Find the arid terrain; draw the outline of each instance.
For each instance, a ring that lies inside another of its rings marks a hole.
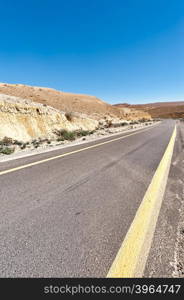
[[[115,107],[124,109],[126,108],[140,110],[150,114],[152,118],[184,118],[184,101],[180,101],[182,102],[160,102],[144,104],[132,105],[126,103],[118,104],[114,105]]]
[[[29,86],[20,84],[14,84],[0,83],[0,119],[1,123],[0,132],[0,154],[11,154],[12,151],[28,148],[35,148],[46,145],[56,145],[77,139],[87,139],[83,136],[96,136],[124,130],[125,127],[129,129],[139,126],[143,123],[158,118],[184,118],[184,102],[169,102],[132,105],[126,103],[111,105],[101,100],[94,96],[73,94],[59,91],[50,88]],[[149,123],[144,124],[149,126]]]
[[[35,102],[50,106],[61,111],[68,112],[74,112],[83,113],[91,117],[96,119],[100,119],[105,116],[112,118],[119,118],[128,120],[145,118],[149,119],[150,115],[139,110],[133,108],[129,109],[116,107],[105,102],[101,100],[94,96],[84,95],[75,94],[58,91],[50,88],[36,87],[19,84],[12,84],[0,83],[0,94],[4,94],[18,97],[31,100]]]
[[[183,103],[159,103],[144,105],[130,105],[126,104],[110,105],[93,96],[70,94],[46,88],[18,85],[0,84],[0,168],[2,201],[1,216],[1,227],[0,254],[2,258],[0,273],[1,277],[90,277],[94,276],[99,277],[127,277],[130,269],[122,268],[117,275],[115,265],[120,264],[117,253],[125,248],[118,246],[124,241],[129,244],[121,244],[130,249],[143,237],[138,250],[135,273],[130,276],[146,277],[183,276],[183,235],[181,210],[183,195],[183,167],[182,163],[183,143]],[[123,253],[123,264],[132,259],[131,266],[135,256],[134,252]],[[180,118],[182,120],[154,120],[154,118]],[[132,238],[126,238],[130,231]],[[173,150],[175,154],[171,163]],[[146,221],[142,223],[142,215]],[[143,261],[144,267],[139,268]],[[168,172],[171,164],[171,173]]]
[[[83,136],[95,136],[101,134],[107,134],[119,130],[121,131],[130,124],[129,128],[135,127],[140,126],[145,122],[151,120],[150,115],[146,112],[128,108],[119,108],[106,103],[99,99],[93,96],[82,95],[78,95],[57,91],[53,89],[14,84],[0,84],[0,119],[1,123],[0,132],[0,154],[10,154],[17,151],[29,148],[34,149],[42,146],[46,147],[61,144],[78,139],[87,139]]]

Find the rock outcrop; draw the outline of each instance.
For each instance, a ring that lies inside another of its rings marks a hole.
[[[37,138],[50,138],[54,137],[54,132],[57,130],[66,129],[71,131],[78,130],[95,130],[98,126],[98,121],[81,114],[73,114],[70,121],[68,120],[66,115],[58,110],[52,108],[41,104],[35,103],[31,101],[8,95],[0,94],[0,139],[4,138],[5,136],[14,139],[22,141],[28,141]]]
[[[136,111],[132,108],[128,109],[111,105],[94,96],[85,95],[68,93],[55,90],[50,88],[36,87],[26,85],[18,84],[12,84],[0,83],[0,93],[13,96],[20,97],[26,99],[32,100],[36,103],[41,103],[52,107],[61,111],[68,112],[74,112],[83,113],[87,115],[91,118],[99,120],[105,116],[112,119],[115,118],[131,120],[131,119],[136,120],[143,118],[143,117],[149,119],[150,117],[149,113],[145,112]]]
[[[56,131],[64,129],[69,131],[84,130],[92,131],[98,128],[107,128],[113,126],[122,126],[123,122],[128,122],[133,120],[150,119],[150,115],[146,112],[139,110],[132,109],[128,107],[123,108],[114,106],[104,102],[93,96],[79,95],[61,92],[53,89],[14,84],[2,84],[0,86],[0,139],[6,137],[25,142],[30,140],[42,138],[54,138]]]

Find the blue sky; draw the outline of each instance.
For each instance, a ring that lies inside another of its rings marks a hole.
[[[91,1],[85,0],[39,0],[19,1],[1,0],[0,13],[0,82],[19,83],[41,86],[46,86],[69,92],[91,94],[111,103],[125,102],[138,103],[161,101],[184,100],[184,0],[95,0]]]

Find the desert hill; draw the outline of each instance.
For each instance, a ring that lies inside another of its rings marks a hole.
[[[84,95],[68,93],[55,90],[50,88],[36,87],[18,84],[14,85],[15,84],[0,84],[0,93],[13,96],[20,97],[24,99],[30,99],[35,102],[41,103],[52,107],[65,112],[73,112],[71,111],[93,115],[98,114],[111,114],[119,117],[123,115],[123,111],[118,108],[106,103],[99,99],[93,96]]]
[[[128,109],[120,108],[109,104],[101,100],[94,96],[82,95],[63,92],[55,90],[50,88],[36,87],[26,85],[18,84],[12,84],[0,83],[0,94],[2,94],[19,97],[25,99],[29,99],[35,102],[50,106],[61,111],[68,112],[74,112],[83,113],[89,115],[93,118],[100,119],[106,115],[113,118],[118,118],[130,120],[133,119],[150,118],[150,115],[146,112],[142,112],[140,109],[136,111],[134,108]]]
[[[116,107],[124,109],[126,108],[140,110],[146,112],[150,114],[152,118],[184,118],[184,101],[179,101],[181,102],[160,102],[144,104],[131,105],[126,103],[122,103],[114,105]]]

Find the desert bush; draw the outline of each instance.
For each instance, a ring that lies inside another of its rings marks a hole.
[[[139,122],[137,121],[131,121],[130,124],[133,125],[139,124]],[[140,122],[141,122],[141,121],[140,120]]]
[[[24,142],[16,140],[14,140],[13,143],[15,145],[17,145],[21,147],[24,143]]]
[[[139,120],[141,123],[147,122],[149,120],[145,118],[143,118]]]
[[[34,148],[38,148],[40,144],[39,142],[35,143],[34,144]]]
[[[81,137],[82,137],[93,134],[96,131],[94,130],[80,130],[72,131],[68,131],[65,129],[61,129],[63,130],[59,130],[55,131],[55,134],[58,136],[57,141],[61,141],[68,140],[72,141],[76,139],[74,138]]]
[[[75,132],[77,137],[79,137],[86,136],[91,134],[89,130],[80,130]]]
[[[124,126],[128,125],[127,124],[126,122],[123,122],[119,125]]]
[[[47,144],[51,144],[51,141],[48,139],[46,139],[46,142]]]
[[[82,137],[93,134],[96,131],[94,130],[81,130],[83,129],[74,131],[68,131],[65,129],[60,129],[62,130],[58,130],[54,132],[57,136],[58,136],[57,141],[61,142],[60,141],[68,140],[71,141],[75,140],[75,138],[80,137]]]
[[[65,140],[64,139],[63,137],[59,137],[58,139],[57,137],[57,142],[61,142]]]
[[[66,111],[65,116],[68,121],[72,121],[73,119],[73,113],[71,112],[67,112]]]
[[[23,143],[20,148],[22,149],[22,150],[26,148],[27,144],[28,143]]]
[[[59,139],[61,141],[65,140],[69,140],[71,141],[75,140],[76,132],[72,131],[68,131],[65,129],[61,129],[63,130],[58,130],[55,132],[58,137],[57,141]]]
[[[13,139],[5,136],[0,142],[0,145],[8,146],[13,144]]]
[[[63,136],[65,140],[70,140],[71,141],[75,140],[75,134],[76,136],[75,132],[70,131],[66,131]]]
[[[107,126],[108,128],[112,127],[113,123],[112,125],[112,120],[108,120],[107,122]]]
[[[15,149],[13,148],[5,147],[1,147],[0,150],[1,155],[2,154],[9,155],[13,153]]]
[[[33,141],[32,139],[32,143],[34,147],[34,148],[38,148],[41,143],[41,141],[34,139]]]

